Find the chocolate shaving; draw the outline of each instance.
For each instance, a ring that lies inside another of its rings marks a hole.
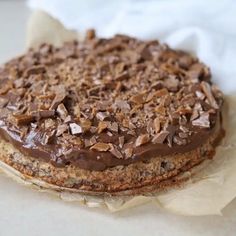
[[[39,119],[44,118],[49,118],[54,116],[55,115],[55,111],[53,110],[38,110],[40,111],[36,112],[37,116]]]
[[[180,125],[180,130],[184,132],[184,133],[188,133],[189,131],[190,130],[186,127],[182,125]]]
[[[173,138],[173,142],[177,144],[178,145],[186,145],[187,143],[186,139],[180,138],[182,137],[174,136]]]
[[[198,98],[202,100],[205,98],[205,95],[201,92],[197,90],[195,93]]]
[[[25,71],[25,72],[24,76],[27,77],[33,74],[40,74],[45,72],[46,70],[46,68],[44,66],[40,65],[36,66],[33,66]]]
[[[164,83],[168,90],[171,91],[177,91],[178,89],[179,84],[179,80],[172,76],[171,77],[165,80]]]
[[[69,123],[73,121],[72,117],[70,116],[72,115],[69,115],[65,118],[64,123]]]
[[[22,114],[18,115],[14,115],[10,118],[10,122],[11,121],[16,124],[19,125],[26,125],[34,121],[34,116],[30,115],[27,115]]]
[[[89,139],[85,139],[84,142],[84,144],[86,148],[92,146],[92,145]]]
[[[111,152],[116,158],[121,159],[123,158],[123,155],[122,154],[115,145],[111,144],[109,144],[110,146],[109,152]]]
[[[108,127],[109,130],[114,132],[118,133],[119,127],[118,128],[118,123],[116,122],[109,122]]]
[[[96,115],[96,117],[97,119],[102,121],[109,117],[110,115],[110,113],[108,112],[98,112]]]
[[[192,125],[195,126],[199,126],[205,128],[209,128],[210,126],[209,113],[205,112],[201,114],[199,118],[192,121]]]
[[[133,149],[130,147],[129,147],[124,150],[124,151],[126,159],[131,158],[133,154]]]
[[[86,132],[90,130],[92,123],[90,120],[86,119],[80,119],[80,124],[81,126],[83,131]]]
[[[124,72],[116,76],[115,79],[116,81],[120,81],[125,80],[129,78],[129,76],[128,72],[124,71],[126,72]]]
[[[58,105],[57,110],[56,110],[59,115],[61,119],[65,120],[68,115],[68,112],[63,103],[62,103]]]
[[[59,104],[65,99],[66,95],[65,89],[61,88],[59,88],[59,90],[52,102],[50,109],[56,109]]]
[[[198,103],[196,104],[194,105],[196,106],[194,106],[192,114],[190,118],[190,121],[192,121],[198,118],[199,116],[199,112],[201,111],[200,108],[202,106]],[[200,107],[198,106],[200,105]]]
[[[168,127],[166,129],[169,133],[167,137],[168,146],[171,147],[172,147],[173,142],[173,138],[175,135],[177,129],[176,126],[170,125],[168,125]]]
[[[119,139],[119,147],[122,148],[124,144],[125,140],[125,137],[124,136],[120,136]]]
[[[136,104],[142,104],[146,101],[145,100],[144,94],[139,94],[132,96],[130,99],[130,101]]]
[[[98,131],[97,131],[99,134],[105,130],[106,130],[108,126],[108,122],[102,121],[100,121],[98,125]]]
[[[2,108],[6,106],[8,104],[9,100],[5,98],[1,98],[0,96],[0,108]]]
[[[110,145],[106,143],[103,143],[99,142],[95,144],[91,147],[90,148],[91,150],[95,150],[101,152],[105,152],[109,150],[110,149]]]
[[[97,143],[95,136],[94,136],[90,138],[90,141],[91,145],[95,145],[93,144]]]
[[[155,131],[157,134],[160,130],[161,126],[159,118],[158,117],[154,119],[153,124]]]
[[[48,118],[44,120],[44,125],[45,129],[50,129],[48,128],[56,127],[56,121],[50,118]]]
[[[160,144],[164,143],[165,140],[169,134],[169,132],[167,131],[161,131],[161,132],[155,135],[152,140],[153,143],[159,143]]]
[[[210,83],[208,83],[204,81],[202,81],[201,84],[202,89],[208,100],[211,106],[216,109],[219,109],[219,107],[212,93],[211,88],[209,84]]]
[[[142,50],[140,54],[142,59],[147,60],[151,60],[152,59],[152,55],[148,47],[145,46]]]
[[[82,127],[79,125],[75,123],[71,123],[69,124],[70,130],[72,135],[79,134],[83,133]]]
[[[91,30],[87,30],[86,35],[86,40],[90,40],[95,38],[96,37],[96,33],[94,29],[89,29]]]
[[[147,141],[148,143],[150,139],[148,134],[141,134],[143,135],[139,135],[135,142],[135,146],[138,147],[142,145],[147,143]]]
[[[159,97],[161,97],[169,94],[168,90],[166,88],[162,88],[164,89],[157,90],[154,95],[154,96]]]
[[[179,135],[179,137],[183,139],[188,138],[188,133],[184,132],[181,132],[177,135]]]
[[[68,125],[66,124],[62,124],[57,127],[56,136],[60,136],[68,130]]]
[[[121,100],[116,100],[114,106],[115,108],[119,108],[120,110],[124,112],[129,111],[130,111],[131,108],[127,101]]]
[[[55,134],[56,131],[54,130],[50,131],[46,131],[48,132],[44,133],[42,141],[42,144],[47,145],[47,144],[51,144],[53,142]]]

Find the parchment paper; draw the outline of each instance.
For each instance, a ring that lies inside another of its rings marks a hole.
[[[39,190],[50,192],[55,194],[66,201],[76,201],[91,207],[101,207],[106,208],[113,212],[122,210],[149,202],[151,202],[157,206],[167,210],[173,213],[184,215],[220,215],[223,208],[233,200],[236,196],[236,148],[235,144],[236,140],[236,96],[231,95],[226,97],[226,108],[224,114],[224,124],[226,131],[226,136],[222,143],[217,149],[214,159],[208,163],[204,162],[204,166],[200,166],[201,170],[196,174],[180,189],[174,189],[165,193],[158,194],[154,196],[118,197],[105,197],[107,198],[86,196],[78,193],[60,192],[54,190],[50,190],[46,187]],[[60,45],[64,41],[71,39],[78,38],[78,34],[74,32],[67,30],[56,20],[42,12],[35,12],[31,18],[28,30],[27,45],[31,47],[35,46],[43,42],[48,42]],[[37,186],[33,179],[25,179],[18,173],[7,170],[8,174],[25,184],[32,186]],[[48,31],[40,30],[42,25],[42,17],[45,24],[51,27]],[[34,28],[38,28],[36,33]],[[53,32],[53,38],[51,33],[51,29]]]

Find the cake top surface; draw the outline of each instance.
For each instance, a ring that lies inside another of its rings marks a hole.
[[[222,103],[222,94],[216,86],[211,83],[211,75],[208,67],[189,54],[182,51],[172,50],[168,46],[157,41],[143,41],[123,35],[117,35],[110,39],[101,39],[96,37],[93,31],[88,31],[86,39],[82,42],[69,42],[58,48],[45,44],[36,49],[31,49],[24,55],[10,61],[0,70],[0,134],[18,146],[20,150],[32,156],[39,156],[57,165],[77,165],[85,169],[100,170],[117,165],[128,164],[148,157],[188,151],[200,145],[210,134],[216,123]],[[200,141],[199,134],[203,137]]]

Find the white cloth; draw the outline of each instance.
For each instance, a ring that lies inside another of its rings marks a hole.
[[[59,20],[69,29],[74,29],[82,32],[89,28],[96,28],[98,36],[107,37],[111,36],[117,33],[124,33],[144,39],[160,39],[161,42],[165,42],[172,47],[189,51],[195,54],[204,62],[210,66],[214,80],[226,94],[236,92],[236,0],[224,0],[220,1],[212,0],[121,0],[118,1],[114,0],[107,1],[103,0],[29,0],[29,6],[34,9],[40,9],[45,11]]]

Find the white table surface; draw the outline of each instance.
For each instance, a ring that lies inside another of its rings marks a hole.
[[[56,236],[65,235],[110,235],[114,236],[119,235],[153,235],[167,236],[176,235],[186,235],[190,236],[195,235],[230,236],[236,235],[236,200],[231,203],[223,212],[223,216],[188,217],[173,215],[162,211],[151,205],[145,205],[119,213],[113,214],[97,209],[91,209],[72,203],[66,203],[56,198],[45,193],[40,193],[36,191],[20,185],[16,183],[1,173],[0,176],[0,236],[11,235],[58,235]],[[24,1],[0,0],[0,62],[2,63],[13,56],[18,54],[24,51],[25,32],[27,19],[29,15],[29,10],[24,6]]]

